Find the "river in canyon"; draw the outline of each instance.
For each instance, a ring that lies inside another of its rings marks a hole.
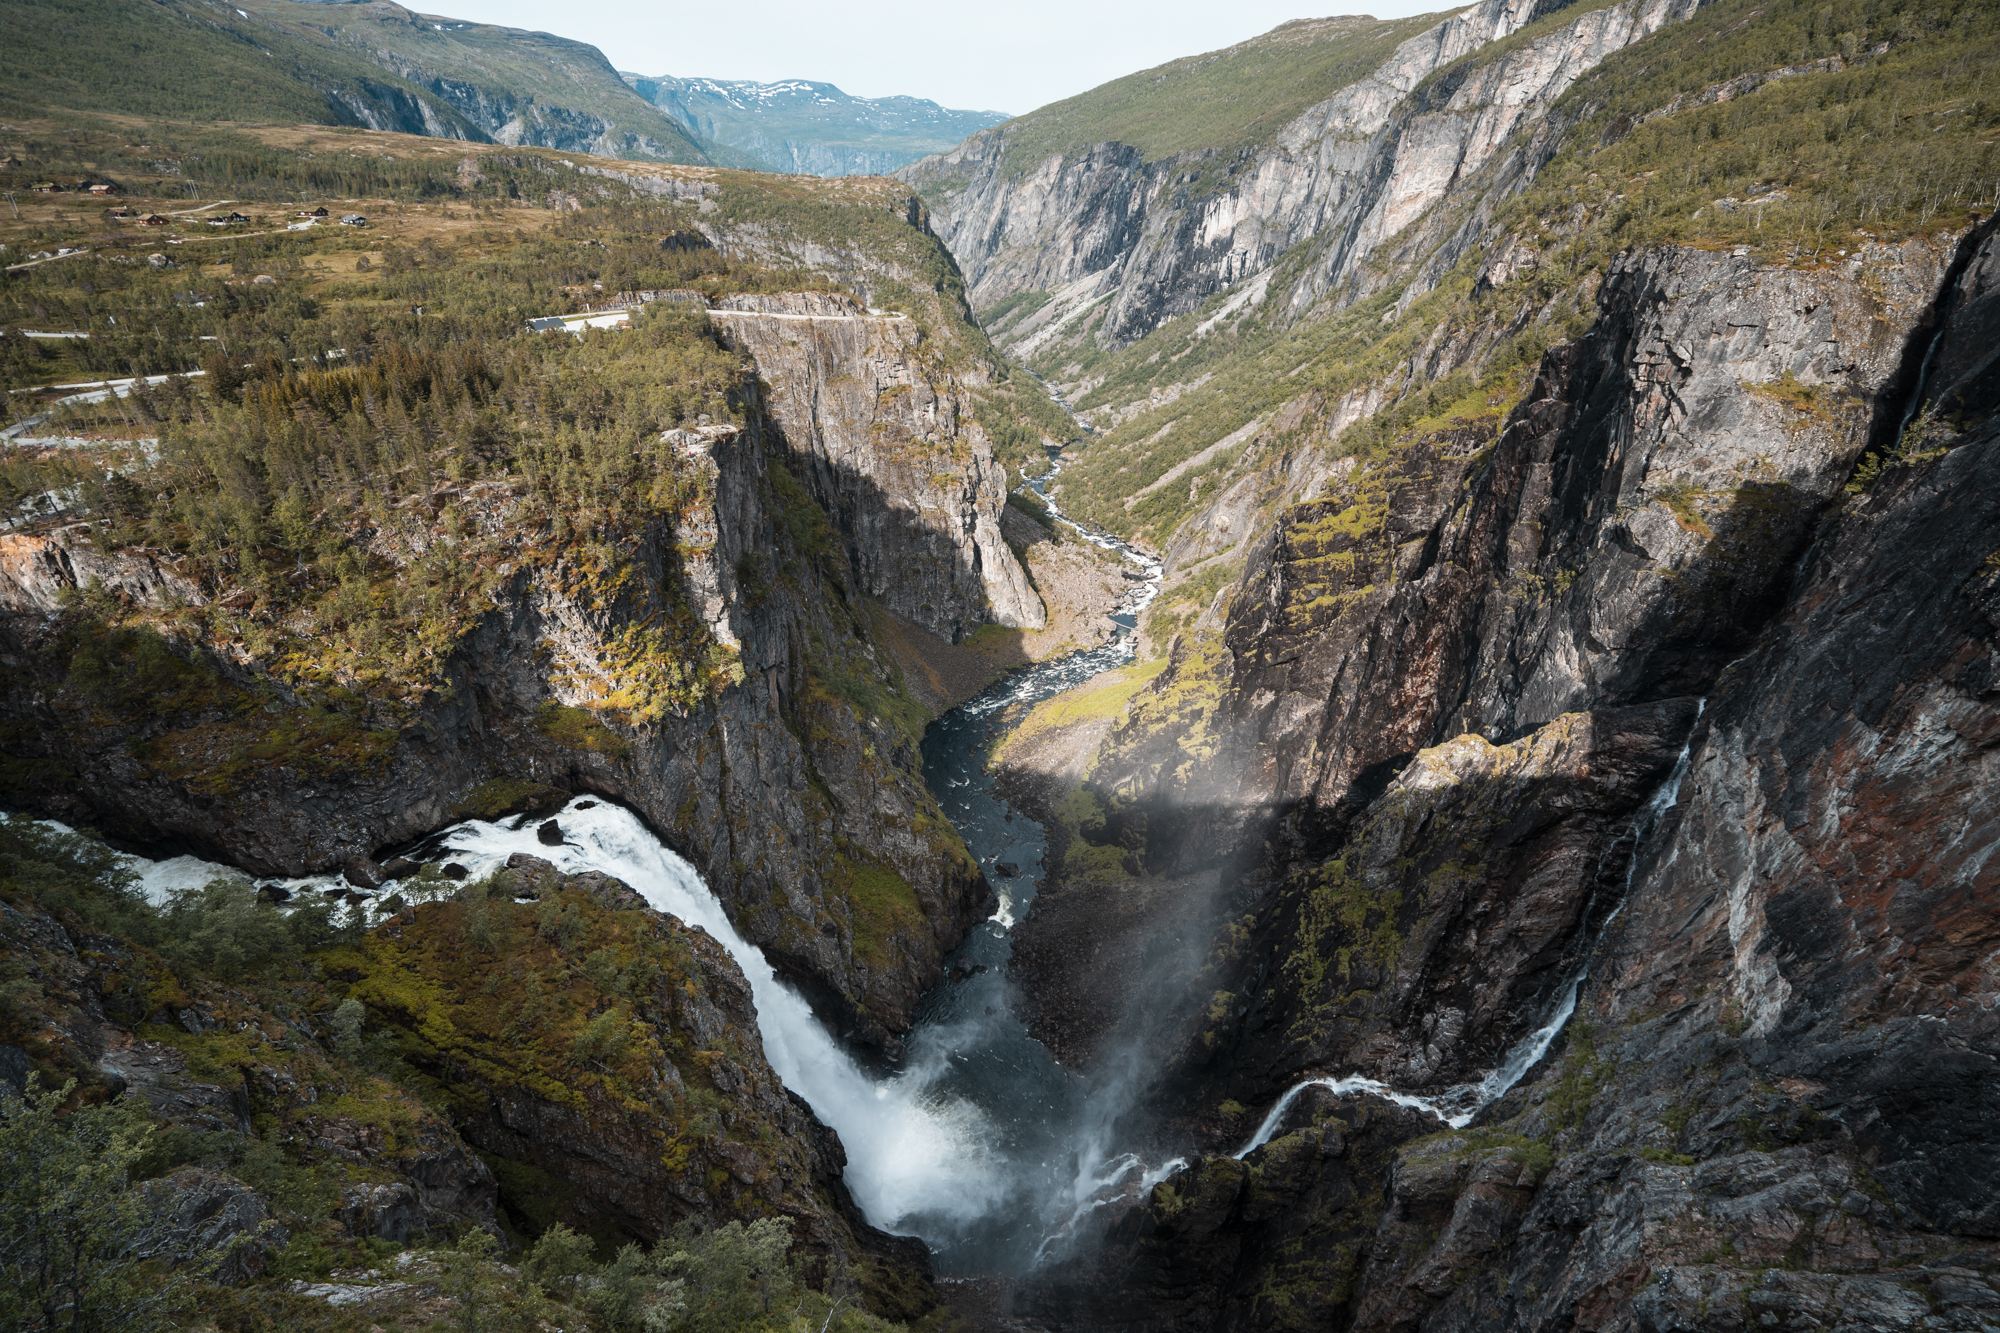
[[[871,1224],[925,1241],[941,1277],[1020,1274],[1064,1247],[1093,1209],[1146,1189],[1184,1164],[1168,1144],[1119,1142],[1117,1123],[1143,1089],[1143,1078],[1114,1059],[1093,1077],[1061,1066],[1019,1017],[1009,970],[1014,930],[1028,916],[1044,874],[1045,830],[1002,798],[987,757],[1026,708],[1135,659],[1139,616],[1159,591],[1162,569],[1156,558],[1059,514],[1058,521],[1128,562],[1138,577],[1099,645],[1013,672],[929,726],[922,745],[925,779],[988,876],[997,906],[946,961],[946,979],[921,1002],[901,1067],[887,1074],[865,1068],[838,1044],[802,998],[737,931],[701,876],[624,807],[592,796],[575,797],[557,816],[565,841],[550,847],[536,833],[545,816],[463,822],[424,839],[407,853],[415,860],[457,860],[477,878],[498,869],[516,852],[541,857],[567,872],[601,870],[630,884],[651,905],[717,937],[752,986],[765,1053],[776,1073],[839,1133],[849,1158],[845,1182]],[[1308,1087],[1379,1095],[1461,1125],[1540,1060],[1572,1011],[1586,961],[1580,957],[1554,1011],[1484,1079],[1426,1099],[1353,1075],[1310,1075],[1283,1096],[1236,1155],[1248,1154],[1274,1134],[1296,1098]],[[154,900],[230,869],[185,857],[168,862],[133,861]],[[1678,790],[1686,754],[1634,825],[1633,852]],[[1029,484],[1045,496],[1059,466]],[[291,883],[296,892],[325,886],[306,879]]]

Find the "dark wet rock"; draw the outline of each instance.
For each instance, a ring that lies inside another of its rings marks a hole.
[[[15,1096],[25,1095],[27,1081],[32,1065],[25,1051],[16,1045],[0,1044],[0,1090]]]
[[[453,862],[448,862],[441,865],[440,872],[445,878],[455,881],[464,881],[469,875],[468,869],[463,865]]]
[[[995,870],[1001,875],[1008,878],[1018,878],[1021,872],[1020,868],[1016,863],[1005,861],[999,861],[995,863]]]
[[[343,876],[349,884],[357,888],[371,890],[378,889],[388,880],[383,867],[368,857],[356,855],[348,858],[342,865]]]
[[[286,1245],[290,1233],[275,1221],[264,1199],[248,1185],[222,1172],[186,1166],[163,1178],[141,1186],[145,1206],[152,1210],[153,1220],[142,1246],[144,1257],[180,1263],[203,1263],[216,1251],[227,1249],[227,1254],[212,1276],[215,1281],[238,1286],[261,1275],[271,1255]]]
[[[245,1134],[252,1132],[251,1107],[244,1084],[226,1086],[190,1077],[186,1056],[173,1046],[154,1041],[134,1041],[107,1051],[99,1060],[100,1069],[119,1080],[126,1095],[141,1096],[155,1116],[161,1120],[207,1131],[223,1131]]]
[[[1351,1299],[1377,1227],[1380,1202],[1402,1143],[1434,1133],[1439,1124],[1429,1116],[1370,1097],[1328,1098],[1308,1102],[1310,1121],[1240,1160],[1206,1156],[1144,1196],[1127,1198],[1098,1211],[1071,1255],[1037,1270],[1017,1296],[1017,1311],[1055,1327],[1111,1327],[1192,1333],[1217,1328],[1326,1327]]]
[[[275,904],[290,901],[292,894],[290,890],[281,884],[269,883],[257,886],[257,894],[266,901]]]
[[[418,863],[399,856],[382,863],[382,871],[387,879],[397,879],[415,874],[420,868]]]
[[[551,846],[559,846],[564,843],[565,837],[558,821],[551,819],[541,824],[537,829],[537,840],[544,845]]]
[[[1304,1068],[1366,1073],[1409,1091],[1435,1090],[1476,1077],[1498,1064],[1509,1043],[1541,1025],[1583,956],[1584,943],[1619,904],[1635,851],[1633,822],[1674,766],[1695,721],[1699,702],[1688,699],[1562,717],[1506,746],[1470,734],[1420,752],[1367,810],[1337,858],[1298,867],[1280,888],[1265,946],[1281,963],[1280,979],[1233,1006],[1215,1005],[1180,1058],[1184,1067],[1224,1071],[1234,1096],[1272,1099]]]
[[[334,1216],[351,1236],[376,1238],[401,1245],[428,1231],[426,1213],[413,1187],[399,1183],[391,1185],[368,1184],[352,1186],[343,1191]]]

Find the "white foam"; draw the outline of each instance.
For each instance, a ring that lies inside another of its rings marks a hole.
[[[898,1076],[880,1081],[870,1077],[837,1045],[797,992],[780,982],[761,951],[740,936],[695,868],[658,841],[630,811],[580,797],[557,817],[567,841],[557,848],[541,844],[531,824],[518,829],[472,820],[446,831],[441,840],[476,877],[492,871],[517,851],[538,856],[571,873],[588,869],[615,875],[656,908],[714,936],[742,969],[751,985],[766,1056],[778,1076],[836,1130],[848,1152],[847,1185],[871,1224],[891,1230],[917,1214],[963,1221],[983,1215],[1005,1191],[986,1146],[987,1129],[979,1109],[959,1099],[934,1096],[927,1089],[933,1072],[920,1056]]]

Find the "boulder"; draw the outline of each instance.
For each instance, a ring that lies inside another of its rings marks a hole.
[[[416,1192],[409,1184],[399,1182],[394,1184],[366,1184],[351,1186],[343,1191],[336,1215],[345,1231],[358,1238],[371,1237],[404,1245],[414,1236],[427,1232],[426,1212]]]
[[[386,882],[388,877],[381,866],[368,857],[357,855],[348,858],[343,865],[343,874],[348,883],[357,888],[373,890],[379,888]]]
[[[274,1220],[264,1199],[247,1184],[224,1173],[197,1167],[183,1167],[140,1188],[154,1218],[143,1246],[143,1256],[199,1266],[219,1251],[225,1252],[212,1280],[228,1285],[242,1285],[261,1275],[271,1255],[289,1242],[289,1232]]]

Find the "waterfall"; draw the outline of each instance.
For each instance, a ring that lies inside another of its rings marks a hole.
[[[1299,1095],[1315,1085],[1340,1094],[1364,1092],[1432,1114],[1452,1128],[1464,1128],[1478,1111],[1503,1096],[1540,1062],[1575,1012],[1581,986],[1587,978],[1590,959],[1626,905],[1640,860],[1643,845],[1666,812],[1674,806],[1691,760],[1693,725],[1669,773],[1640,808],[1627,829],[1633,843],[1621,889],[1620,899],[1588,944],[1567,979],[1547,1020],[1508,1049],[1497,1066],[1478,1080],[1452,1086],[1433,1098],[1395,1091],[1383,1082],[1362,1076],[1311,1076],[1290,1088],[1279,1098],[1254,1135],[1232,1155],[1239,1159],[1268,1142]],[[1698,726],[1706,705],[1705,697],[1698,704],[1694,726]],[[1587,903],[1584,915],[1587,923],[1591,907]]]
[[[766,1056],[778,1077],[838,1133],[848,1153],[847,1184],[864,1214],[877,1226],[893,1227],[911,1215],[933,1215],[962,1221],[977,1217],[992,1206],[1004,1187],[986,1148],[988,1129],[980,1109],[961,1099],[926,1094],[931,1075],[920,1054],[910,1067],[885,1081],[870,1077],[841,1049],[797,992],[780,981],[761,951],[741,936],[695,868],[659,842],[629,810],[598,800],[578,798],[557,817],[566,840],[559,848],[540,843],[532,819],[518,826],[471,820],[446,831],[438,839],[476,878],[498,868],[517,851],[544,858],[568,873],[599,870],[625,881],[653,907],[715,937],[750,981]]]

